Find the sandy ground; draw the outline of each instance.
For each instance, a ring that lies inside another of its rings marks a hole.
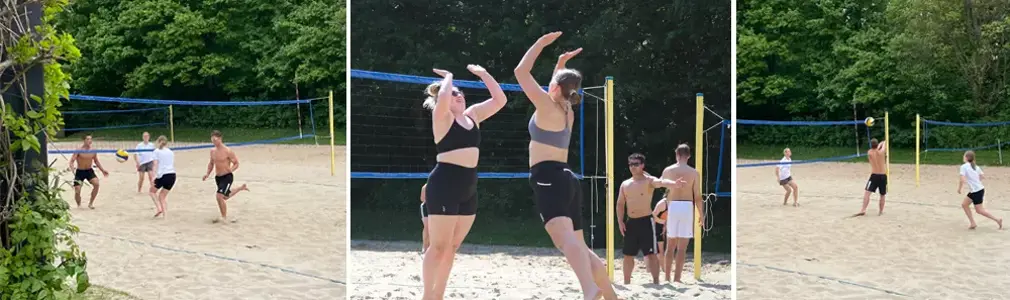
[[[553,248],[542,248],[470,245],[464,244],[456,258],[446,293],[446,299],[582,299],[582,293],[574,274],[559,251]],[[350,299],[420,299],[422,292],[420,242],[395,242],[353,241],[350,260],[352,292]],[[731,299],[731,269],[728,255],[704,254],[703,283],[696,282],[690,273],[693,267],[690,254],[686,263],[685,284],[652,284],[652,279],[640,256],[630,285],[619,284],[615,287],[620,299]],[[623,283],[620,255],[618,248],[615,276],[619,283]],[[604,257],[605,252],[598,251],[599,256]]]
[[[88,270],[92,283],[114,288],[145,299],[343,299],[346,295],[346,201],[344,148],[337,148],[337,176],[330,176],[329,146],[255,145],[234,148],[242,164],[235,174],[235,186],[247,182],[251,191],[241,193],[229,201],[229,217],[237,220],[234,224],[211,224],[219,214],[214,197],[215,187],[213,176],[205,182],[200,180],[206,170],[210,150],[177,151],[175,161],[178,179],[168,198],[168,219],[151,219],[156,210],[147,194],[137,194],[138,177],[132,161],[117,163],[110,154],[101,154],[100,159],[111,174],[106,178],[101,177],[100,191],[93,210],[86,208],[91,186],[85,186],[82,193],[84,206],[76,208],[72,187],[67,185],[63,195],[72,207],[73,222],[82,230],[76,240],[89,259]],[[51,154],[58,168],[66,168],[69,155]],[[78,143],[55,145],[60,149],[69,149]],[[73,173],[65,173],[60,179],[72,181]]]
[[[783,189],[777,185],[773,167],[737,168],[738,217],[737,221],[738,299],[1010,299],[1006,289],[1010,284],[1010,276],[1006,276],[1010,258],[1006,246],[1010,240],[1010,231],[997,229],[996,223],[976,214],[977,230],[968,230],[969,223],[960,205],[965,196],[957,194],[958,166],[922,166],[920,187],[916,187],[914,165],[892,165],[885,210],[882,216],[877,215],[878,196],[872,195],[867,217],[849,218],[860,209],[864,187],[869,175],[869,165],[865,163],[818,163],[793,166],[793,173],[800,190],[800,207],[782,206]],[[1010,168],[987,168],[985,207],[997,217],[1009,217]]]

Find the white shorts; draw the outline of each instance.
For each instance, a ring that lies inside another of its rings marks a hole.
[[[668,201],[667,218],[666,228],[667,230],[666,238],[693,238],[694,224],[694,208],[693,201]]]

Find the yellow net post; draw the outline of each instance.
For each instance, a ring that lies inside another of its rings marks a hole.
[[[335,153],[335,148],[334,111],[333,92],[331,89],[329,92],[329,103],[328,107],[329,115],[329,124],[331,156],[331,176],[335,176],[335,160],[336,162]]]
[[[174,136],[174,117],[173,106],[169,105],[168,109],[169,115],[170,138],[171,142],[175,143]]]
[[[885,171],[888,178],[890,178],[890,151],[892,147],[892,144],[889,138],[889,112],[885,112],[885,132],[884,139],[887,144],[885,150],[885,157],[886,167]]]
[[[919,114],[916,114],[916,139],[915,152],[915,169],[916,187],[919,187],[920,173],[920,153],[921,137],[920,133],[921,125],[921,118]]]
[[[698,173],[698,188],[703,193],[702,189],[704,185],[702,181],[704,168],[703,163],[704,146],[703,143],[704,119],[705,112],[704,109],[704,98],[702,93],[696,94],[696,130],[695,155],[696,169]],[[694,220],[694,275],[696,280],[701,280],[702,231],[701,229],[700,214],[704,212],[697,209],[693,209],[695,213]],[[697,199],[703,201],[703,199]]]
[[[605,117],[606,171],[606,201],[607,205],[606,216],[606,251],[607,271],[611,282],[614,278],[614,272],[615,268],[614,259],[614,230],[615,212],[616,206],[614,200],[615,191],[614,188],[614,135],[613,131],[614,125],[614,80],[612,76],[606,76]]]

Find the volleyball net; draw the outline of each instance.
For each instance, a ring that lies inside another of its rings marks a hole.
[[[70,145],[51,144],[49,154],[100,153],[114,153],[120,149],[132,153],[153,151],[149,149],[137,149],[137,145],[142,141],[142,132],[148,132],[152,143],[163,134],[174,144],[170,147],[175,151],[206,149],[213,148],[210,138],[211,130],[222,130],[227,146],[285,143],[316,144],[329,143],[331,147],[331,175],[335,174],[335,141],[333,113],[333,92],[327,97],[298,100],[252,101],[192,101],[145,99],[80,95],[70,95],[70,101],[62,107],[61,112],[64,118],[64,126],[57,138],[62,142],[69,142]],[[91,150],[81,150],[74,144],[86,136],[92,136]]]
[[[869,126],[866,120],[818,121],[777,121],[736,119],[738,127],[737,138],[740,149],[746,149],[746,153],[763,157],[782,157],[785,147],[792,151],[792,162],[785,163],[777,160],[738,164],[737,168],[776,166],[787,164],[792,165],[827,162],[846,162],[865,157],[871,140],[889,141],[889,114],[885,113],[883,117],[873,117],[875,123]],[[887,172],[889,173],[890,155],[887,156]],[[886,147],[889,154],[891,147]]]
[[[931,155],[938,155],[942,153],[949,154],[949,158],[945,156],[938,159],[960,161],[962,152],[971,151],[976,152],[976,162],[1003,165],[1002,149],[1010,144],[1010,122],[961,123],[929,120],[916,115],[916,185],[919,186],[920,176],[920,160]]]

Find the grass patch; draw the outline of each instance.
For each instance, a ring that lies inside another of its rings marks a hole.
[[[850,155],[855,154],[855,147],[797,147],[792,149],[794,161],[811,160]],[[737,153],[738,159],[765,160],[781,160],[783,147],[779,146],[747,145],[738,145]],[[954,152],[938,152],[920,153],[920,163],[934,165],[962,165],[963,150]],[[891,149],[891,164],[915,164],[915,149]],[[1000,152],[996,149],[976,151],[976,160],[982,165],[1004,165],[1010,162],[1000,163]],[[860,157],[855,159],[837,161],[839,162],[867,162],[867,157]]]
[[[289,129],[259,129],[237,128],[197,128],[175,127],[175,142],[210,143],[210,132],[215,129],[221,131],[224,135],[224,140],[229,143],[234,142],[244,142],[273,139],[296,136],[300,134],[295,130]],[[113,129],[90,132],[95,140],[116,141],[140,141],[143,132],[149,132],[153,141],[160,135],[170,136],[167,128],[159,127],[157,128],[135,128]],[[305,145],[316,144],[316,138],[305,138],[279,142],[279,144],[300,144]],[[340,145],[346,145],[345,129],[335,129],[335,144]],[[61,141],[78,141],[85,132],[69,132]],[[329,139],[321,137],[317,140],[320,145],[329,144]],[[328,136],[328,130],[320,131],[316,133],[321,136]],[[302,132],[306,135],[310,132]]]
[[[78,294],[78,293],[71,291],[64,293],[67,299],[78,300],[140,300],[140,298],[131,295],[125,292],[97,285],[92,285],[83,293]]]
[[[513,218],[499,217],[489,213],[479,215],[465,241],[469,244],[518,246],[533,247],[554,247],[539,218]],[[351,210],[351,238],[355,240],[410,241],[420,242],[422,238],[422,225],[419,212],[405,212],[358,210]],[[730,227],[726,226],[712,229],[704,239],[704,250],[713,252],[730,253],[731,249],[731,232]],[[615,232],[615,251],[620,251],[623,241],[620,233]],[[596,237],[597,242],[605,241],[606,237],[599,233]],[[588,219],[584,225],[588,228]],[[590,239],[587,232],[586,240]],[[598,227],[606,224],[597,224]]]

